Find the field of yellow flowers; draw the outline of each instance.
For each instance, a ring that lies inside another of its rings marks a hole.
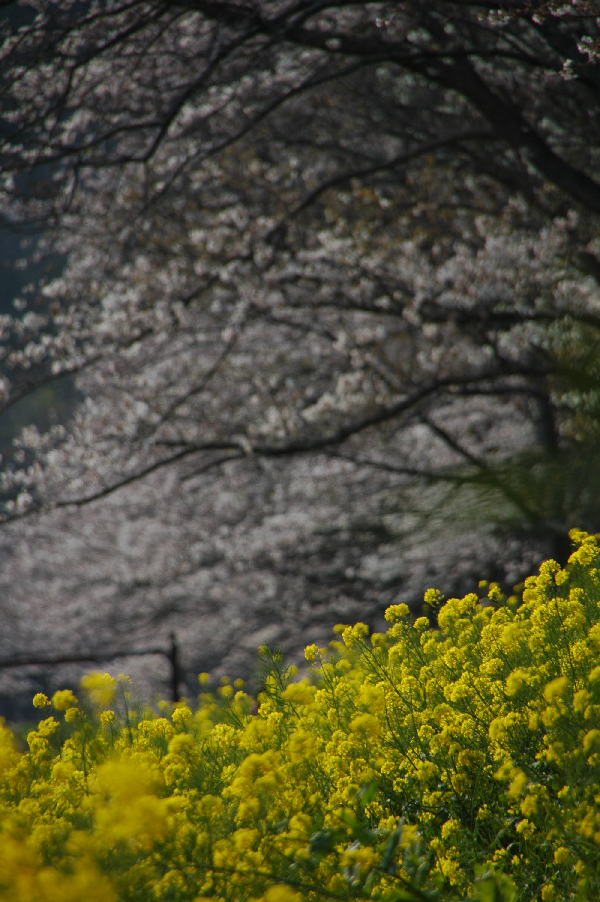
[[[526,582],[522,597],[505,599],[493,584],[482,603],[476,594],[444,603],[433,589],[425,594],[432,616],[413,620],[404,604],[387,609],[388,632],[370,635],[363,624],[343,628],[330,649],[306,648],[312,676],[299,681],[271,654],[269,676],[256,705],[239,684],[224,683],[216,693],[201,692],[197,708],[163,705],[159,715],[133,702],[125,679],[118,684],[107,674],[88,674],[77,697],[69,690],[34,697],[43,719],[27,737],[28,751],[19,751],[12,732],[2,727],[0,747],[0,900],[15,902],[203,902],[207,900],[283,902],[366,899],[394,902],[478,899],[482,902],[525,900],[588,900],[600,898],[600,553],[596,538],[574,531],[575,550],[565,570],[549,560]]]

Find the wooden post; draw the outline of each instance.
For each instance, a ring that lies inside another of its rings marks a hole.
[[[176,639],[175,634],[171,632],[170,637],[171,642],[169,651],[167,655],[170,663],[171,670],[170,677],[171,697],[173,702],[178,703],[180,696],[179,691],[181,680],[181,673],[179,659],[179,651]]]

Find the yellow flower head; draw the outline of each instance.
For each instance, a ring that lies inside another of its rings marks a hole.
[[[301,902],[301,896],[289,887],[284,885],[272,886],[264,893],[264,902]]]
[[[71,690],[67,689],[68,690],[60,690],[54,693],[52,700],[53,707],[58,711],[65,711],[70,708],[78,705],[78,700]]]
[[[508,797],[512,799],[518,799],[522,794],[528,783],[528,778],[519,768],[514,776],[507,792]]]
[[[317,645],[313,644],[306,647],[304,653],[306,661],[315,661],[319,654],[319,648]]]
[[[595,666],[590,672],[588,678],[591,684],[600,681],[600,666]]]
[[[311,760],[314,756],[317,750],[317,741],[313,733],[306,730],[297,729],[290,736],[287,743],[287,750],[289,758],[292,763],[307,761]]]
[[[112,703],[115,693],[116,682],[114,678],[107,673],[97,671],[86,674],[81,681],[81,686],[89,696],[95,706],[99,708],[106,708]]]
[[[185,756],[190,751],[194,744],[194,740],[192,736],[186,733],[176,734],[169,742],[168,748],[170,755],[181,756]]]
[[[424,603],[435,606],[439,605],[443,601],[443,597],[439,590],[433,588],[429,588],[424,594]]]
[[[39,723],[37,731],[38,736],[45,737],[51,736],[55,732],[59,725],[58,721],[57,721],[52,717],[43,720]]]
[[[600,746],[600,730],[596,729],[591,729],[593,730],[588,731],[583,738],[583,749],[586,754],[588,753],[596,747]]]
[[[342,638],[345,645],[350,648],[363,641],[369,634],[369,627],[365,624],[360,622],[351,627],[348,627],[343,631]]]
[[[553,702],[557,698],[561,698],[564,694],[569,684],[569,679],[565,676],[561,676],[551,681],[544,689],[544,696],[549,703]]]
[[[410,610],[406,604],[400,604],[396,605],[393,605],[387,608],[384,615],[386,620],[392,623],[405,617],[410,613]]]
[[[192,712],[190,708],[185,705],[181,705],[176,708],[173,712],[172,717],[173,723],[182,725],[189,722],[192,718]]]
[[[368,713],[362,713],[355,716],[350,723],[350,730],[353,732],[360,733],[374,738],[378,736],[381,728],[379,720],[375,715]]]
[[[57,761],[52,768],[52,778],[58,783],[66,782],[75,772],[75,768],[73,764],[69,762]]]
[[[506,680],[506,691],[509,696],[513,696],[519,693],[526,684],[527,678],[527,672],[522,668],[515,668]]]
[[[295,704],[308,705],[313,701],[316,690],[306,679],[301,680],[301,681],[289,684],[282,693],[282,698]]]
[[[50,702],[47,696],[43,693],[37,693],[33,699],[33,706],[37,708],[42,708],[50,705]]]

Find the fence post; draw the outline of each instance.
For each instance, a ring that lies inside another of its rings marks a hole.
[[[167,656],[169,660],[171,669],[170,677],[171,697],[173,702],[177,703],[180,697],[179,692],[179,688],[181,681],[181,673],[179,659],[179,650],[176,640],[175,633],[170,633],[170,648]]]

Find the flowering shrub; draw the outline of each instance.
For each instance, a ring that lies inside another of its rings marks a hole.
[[[17,752],[12,734],[3,727],[0,748],[0,899],[15,902],[202,902],[206,899],[296,902],[306,899],[376,899],[403,902],[431,900],[584,900],[600,897],[600,551],[595,537],[573,532],[577,547],[565,569],[550,560],[526,581],[522,599],[504,599],[495,585],[482,605],[475,594],[443,603],[432,589],[426,595],[440,628],[422,616],[413,623],[405,604],[387,609],[388,633],[371,635],[364,624],[340,628],[341,638],[329,652],[310,645],[311,677],[294,682],[274,654],[258,708],[239,682],[200,695],[198,708],[163,705],[162,716],[133,705],[124,679],[118,686],[107,674],[89,674],[82,684],[82,702],[69,690],[34,697],[36,708],[54,708],[27,737],[29,752]]]

